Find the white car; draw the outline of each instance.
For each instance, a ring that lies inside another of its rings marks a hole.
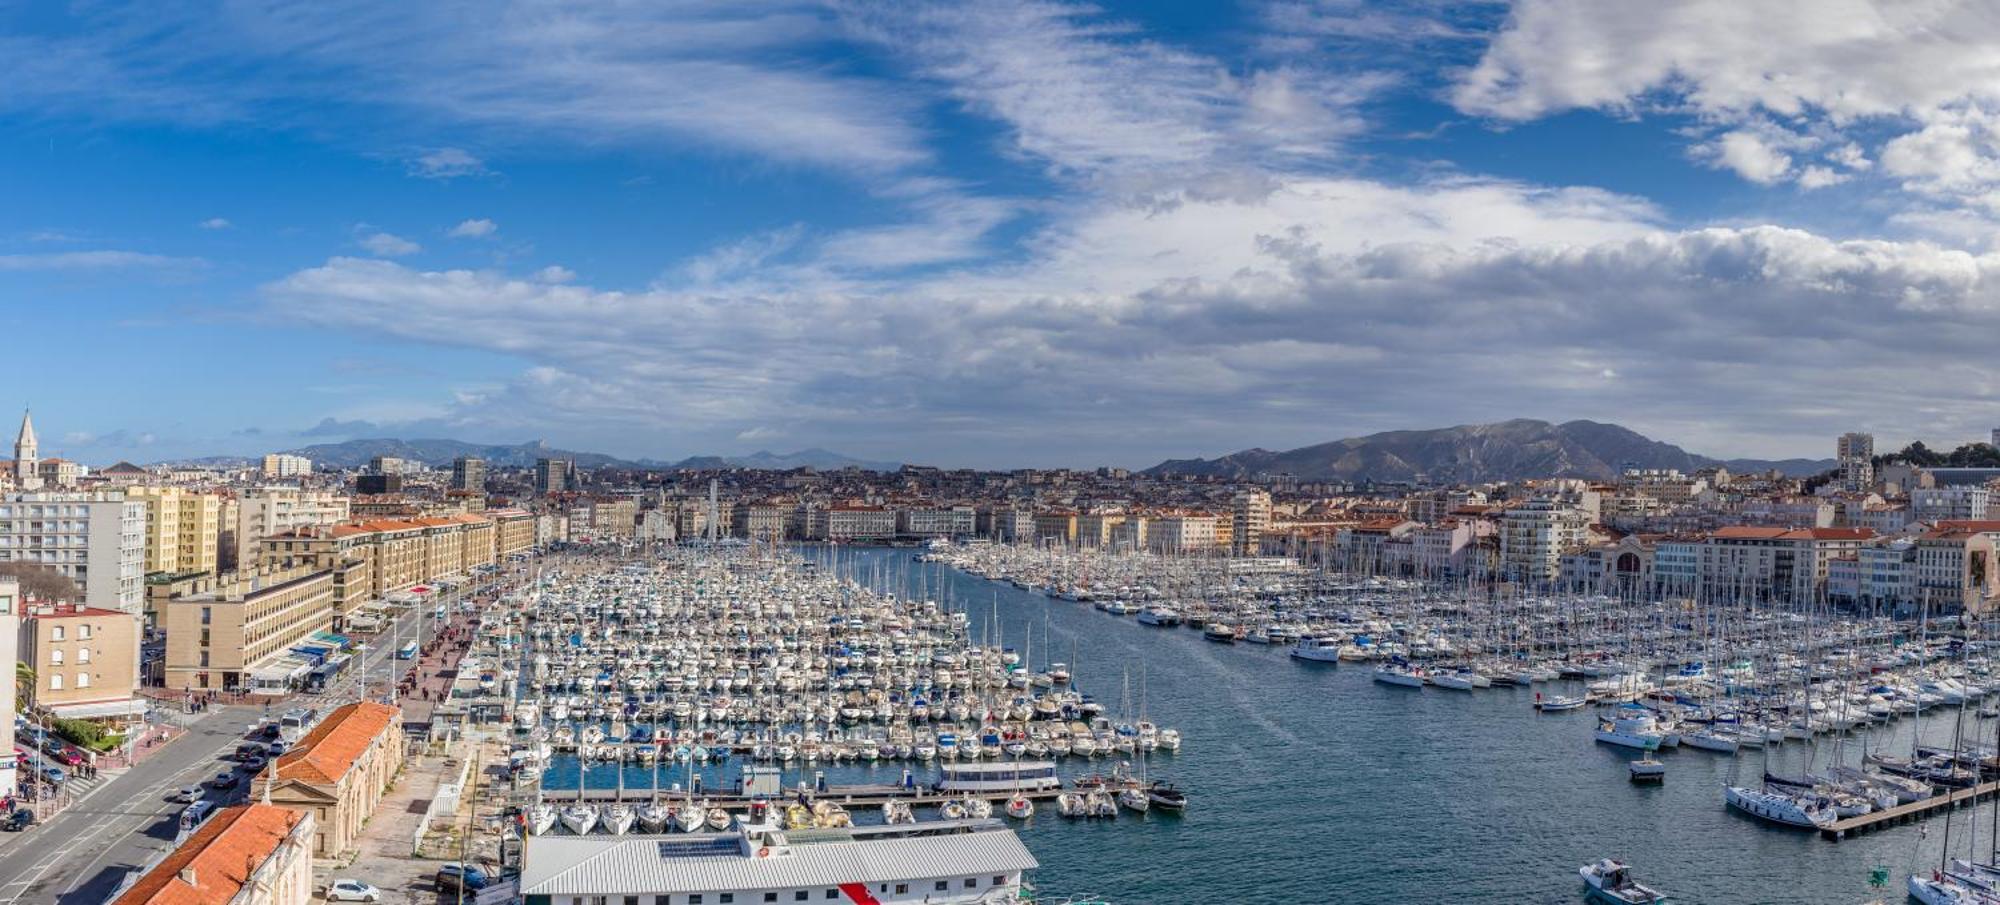
[[[328,902],[354,902],[375,903],[380,901],[381,893],[379,889],[363,881],[352,879],[338,879],[329,885],[326,896]]]
[[[200,786],[189,786],[179,788],[173,795],[171,800],[177,803],[190,804],[201,799],[204,793]]]

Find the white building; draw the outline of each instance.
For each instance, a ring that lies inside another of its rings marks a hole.
[[[1500,567],[1503,574],[1515,580],[1530,581],[1549,581],[1559,577],[1561,556],[1582,548],[1587,540],[1588,517],[1584,511],[1547,500],[1532,500],[1505,510],[1500,523]]]
[[[82,604],[137,614],[143,607],[145,560],[146,504],[114,492],[75,493],[29,492],[0,497],[0,561],[40,563],[73,580],[83,593]]]
[[[863,506],[835,506],[826,510],[827,539],[836,541],[857,540],[885,540],[896,536],[897,520],[896,512],[881,507]]]
[[[975,509],[969,505],[945,508],[914,508],[899,510],[897,516],[899,534],[912,537],[969,537],[975,533],[977,515]]]
[[[1986,520],[1989,516],[1990,492],[1982,485],[1955,485],[1941,487],[1913,489],[1910,493],[1910,518],[1915,521],[1931,524],[1946,520]]]
[[[1158,552],[1174,553],[1212,550],[1216,545],[1216,531],[1217,517],[1209,515],[1175,515],[1152,520],[1147,530],[1147,540],[1149,548]]]
[[[1271,495],[1263,490],[1248,490],[1236,494],[1233,500],[1232,515],[1233,520],[1231,538],[1232,552],[1239,556],[1257,555],[1261,549],[1261,541],[1271,522],[1273,503]]]

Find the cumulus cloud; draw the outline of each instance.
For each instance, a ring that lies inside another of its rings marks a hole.
[[[1915,192],[1983,204],[2000,181],[2000,145],[1994,141],[1991,121],[2000,107],[2000,9],[1979,0],[1906,3],[1889,0],[1704,0],[1635,4],[1564,0],[1519,0],[1485,53],[1457,79],[1450,98],[1463,111],[1504,120],[1527,120],[1579,108],[1645,115],[1667,113],[1691,117],[1697,133],[1719,128],[1723,134],[1703,137],[1718,162],[1756,183],[1796,180],[1807,189],[1843,181],[1871,165],[1863,143],[1877,144],[1884,170]],[[1825,163],[1794,167],[1786,154],[1824,149]]]
[[[199,228],[207,230],[221,230],[230,228],[232,225],[231,221],[220,217],[213,217],[203,220],[198,224]]]
[[[447,235],[456,238],[484,238],[492,236],[497,230],[497,225],[493,220],[481,218],[463,220],[448,231]]]
[[[1898,401],[1914,391],[1944,403],[1977,395],[1987,336],[2000,321],[1993,285],[2000,259],[1918,242],[1843,240],[1778,227],[1663,229],[1647,204],[1604,193],[1466,179],[1405,188],[1358,180],[1287,179],[1261,200],[1187,198],[1164,210],[1101,202],[1038,235],[1031,261],[886,280],[815,279],[665,284],[637,292],[550,283],[489,271],[424,271],[385,261],[334,259],[265,287],[270,304],[287,316],[327,326],[381,329],[515,355],[533,363],[518,379],[450,415],[498,428],[520,411],[724,441],[767,424],[861,450],[889,435],[921,431],[938,456],[997,464],[1047,454],[1027,438],[1062,423],[1072,446],[1135,462],[1218,435],[1305,443],[1352,431],[1440,423],[1515,413],[1524,398],[1556,411],[1618,419],[1716,452],[1793,452],[1864,413],[1882,431],[1936,432],[1952,416],[1916,415]]]

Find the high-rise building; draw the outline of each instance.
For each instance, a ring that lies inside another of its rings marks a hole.
[[[263,456],[262,472],[265,477],[293,477],[309,474],[312,469],[312,461],[305,457],[281,453],[274,453]]]
[[[451,489],[481,492],[484,488],[487,462],[479,457],[462,456],[454,459],[451,483]]]
[[[575,489],[574,463],[569,459],[542,458],[537,460],[535,488],[539,493],[548,494],[563,492]]]
[[[127,498],[146,502],[146,572],[183,574],[193,572],[214,572],[217,568],[218,539],[221,532],[221,500],[219,496],[171,486],[132,486],[126,490]]]
[[[145,563],[146,503],[115,492],[27,492],[0,497],[0,561],[38,563],[74,581],[82,593],[82,604],[137,614],[143,606]]]
[[[1232,552],[1239,556],[1251,556],[1260,553],[1262,537],[1269,528],[1272,514],[1272,496],[1263,490],[1248,490],[1236,494],[1233,503],[1233,532],[1231,536]]]
[[[1840,436],[1837,441],[1837,459],[1843,488],[1852,491],[1864,491],[1874,484],[1873,453],[1873,438],[1871,434],[1850,432]]]
[[[37,440],[29,413],[24,412],[19,432],[15,441],[13,467],[15,488],[22,490],[34,490],[41,486]]]
[[[330,526],[348,519],[350,512],[350,500],[331,491],[309,491],[295,487],[275,486],[262,488],[243,494],[238,502],[236,528],[234,536],[235,560],[239,568],[256,561],[260,543],[263,538],[301,526],[316,525]]]

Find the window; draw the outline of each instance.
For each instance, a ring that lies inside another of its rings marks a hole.
[[[938,892],[943,892],[948,891],[949,883],[944,880],[937,880],[934,885],[934,890]]]
[[[64,629],[60,624],[52,627],[51,641],[61,641],[65,640],[64,633]]]
[[[77,659],[78,665],[89,664],[91,661],[91,649],[85,647],[79,649]]]
[[[51,690],[63,690],[63,676],[59,673],[51,673],[49,677]]]
[[[724,905],[730,905],[734,900],[734,893],[720,893],[718,896],[718,901]]]
[[[703,901],[703,894],[690,894],[687,899],[688,905],[700,905]]]
[[[638,896],[634,895],[623,896],[624,905],[640,905]]]
[[[64,652],[59,649],[50,650],[50,664],[59,666],[64,664]]]
[[[777,892],[765,892],[763,899],[764,902],[777,902]]]
[[[899,883],[895,885],[895,894],[900,896],[908,893],[908,884],[904,883]]]
[[[977,887],[977,882],[976,878],[965,878],[963,882],[963,887],[967,889],[972,889]]]
[[[806,901],[809,897],[809,891],[805,890],[799,890],[795,892],[794,899],[796,901]]]
[[[75,687],[81,689],[90,687],[90,674],[86,672],[78,672],[76,678]]]
[[[86,641],[92,637],[92,627],[88,624],[79,625],[79,638]]]
[[[838,889],[834,888],[830,888],[825,891],[824,898],[830,900],[839,898],[840,894]]]
[[[1005,876],[993,876],[992,886],[1000,886],[1005,884],[1006,880]]]

